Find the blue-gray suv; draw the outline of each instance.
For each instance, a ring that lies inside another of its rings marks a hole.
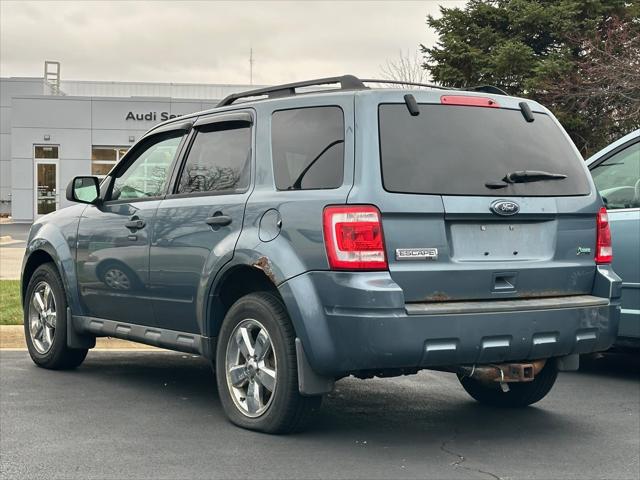
[[[98,337],[110,336],[204,356],[214,363],[221,404],[232,422],[246,428],[272,433],[298,430],[339,378],[351,375],[362,378],[404,375],[430,368],[457,374],[464,389],[478,401],[496,406],[521,407],[539,401],[551,390],[559,371],[577,369],[579,354],[608,349],[616,337],[620,312],[620,280],[611,269],[611,238],[606,209],[577,150],[552,113],[534,101],[510,97],[490,86],[464,91],[431,86],[412,88],[369,88],[375,81],[343,76],[256,90],[226,97],[214,110],[187,115],[158,125],[143,136],[105,178],[75,177],[67,189],[67,198],[80,203],[46,216],[32,225],[23,266],[22,287],[27,345],[33,361],[41,367],[57,369],[78,367]]]

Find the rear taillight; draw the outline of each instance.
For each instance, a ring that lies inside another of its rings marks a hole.
[[[368,205],[353,205],[349,206],[329,206],[324,209],[323,216],[323,228],[325,244],[330,268],[336,270],[386,270],[388,266],[386,258],[380,212],[376,207]]]
[[[612,261],[612,249],[611,234],[607,211],[604,207],[601,207],[597,216],[597,234],[596,247],[595,262],[598,264],[610,264]]]

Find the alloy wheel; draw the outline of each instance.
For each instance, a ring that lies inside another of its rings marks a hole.
[[[266,411],[273,400],[277,381],[277,363],[271,338],[265,327],[255,319],[245,319],[237,325],[229,338],[226,353],[226,363],[225,368],[228,387],[235,405],[245,416],[253,418],[258,417]]]
[[[57,315],[55,298],[49,283],[42,281],[37,284],[32,293],[29,305],[29,331],[32,342],[37,352],[41,354],[45,354],[51,349],[55,334]]]

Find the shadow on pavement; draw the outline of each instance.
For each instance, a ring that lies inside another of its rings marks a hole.
[[[448,387],[449,395],[432,395],[428,384],[413,394],[396,390],[393,385],[385,389],[380,383],[370,386],[371,395],[362,395],[361,388],[351,384],[340,389],[341,397],[337,399],[329,397],[324,403],[320,418],[313,429],[312,434],[357,433],[364,437],[383,439],[387,443],[399,446],[432,440],[441,440],[455,431],[455,437],[463,435],[477,441],[494,442],[505,445],[525,439],[529,442],[554,436],[559,441],[564,438],[569,439],[583,432],[582,423],[541,406],[534,406],[523,409],[497,409],[478,404],[466,395],[456,381]]]
[[[188,354],[168,352],[110,352],[105,350],[98,352],[90,352],[82,366],[68,374],[80,377],[92,383],[96,382],[106,391],[114,388],[135,389],[137,396],[144,396],[151,400],[158,395],[166,395],[170,398],[179,399],[189,399],[191,407],[214,409],[220,408],[214,374],[210,363],[201,357]]]
[[[598,375],[602,375],[619,379],[627,379],[636,381],[640,380],[640,351],[626,351],[628,352],[611,353],[607,353],[600,356],[581,356],[579,373]]]
[[[296,436],[300,440],[314,440],[330,437],[360,438],[394,447],[403,447],[417,443],[443,446],[443,437],[451,441],[462,435],[475,441],[494,441],[499,438],[499,443],[505,445],[526,438],[528,442],[538,437],[542,441],[552,435],[559,441],[590,433],[579,421],[543,407],[534,407],[518,410],[501,410],[482,406],[468,398],[452,375],[441,373],[430,374],[407,378],[362,381],[350,378],[339,381],[335,391],[327,396],[317,417],[306,431]],[[75,377],[75,382],[86,380],[104,391],[115,389],[135,389],[135,395],[153,411],[154,404],[188,398],[192,416],[224,419],[224,414],[218,398],[214,375],[208,362],[201,358],[177,353],[152,354],[153,358],[146,353],[110,354],[106,352],[91,352],[84,365],[74,372],[64,373]]]

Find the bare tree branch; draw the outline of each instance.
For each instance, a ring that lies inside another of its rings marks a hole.
[[[590,125],[593,137],[599,131],[603,138],[593,138],[595,144],[603,145],[610,142],[622,135],[640,127],[640,22],[636,20],[623,20],[613,17],[607,20],[606,28],[600,32],[569,39],[575,44],[580,46],[579,60],[566,74],[550,79],[543,84],[543,90],[537,93],[536,98],[553,110],[555,106],[561,106],[560,111],[574,111]],[[579,148],[586,155],[594,152],[586,141]]]
[[[424,83],[428,82],[428,72],[422,67],[423,61],[418,51],[412,52],[408,50],[406,52],[400,51],[398,57],[386,60],[385,64],[380,67],[380,72],[383,79],[403,82]],[[393,86],[391,83],[389,86]]]

